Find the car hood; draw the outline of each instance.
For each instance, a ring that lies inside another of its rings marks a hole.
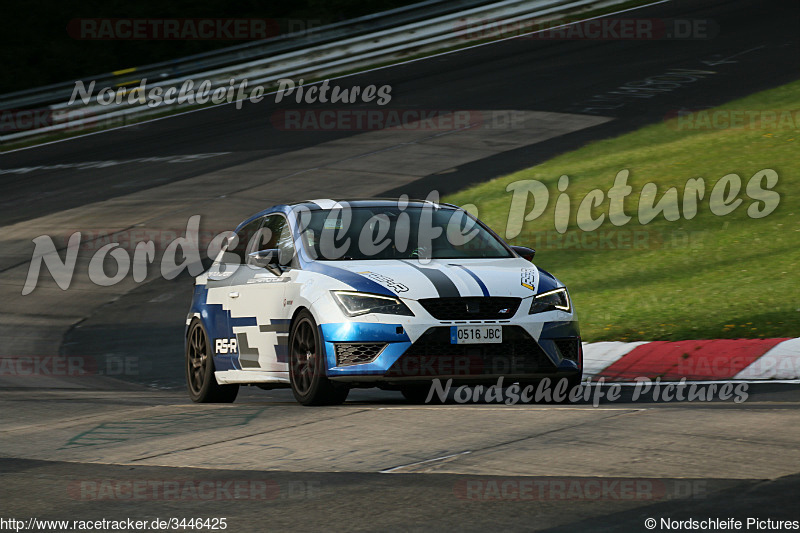
[[[414,260],[325,261],[320,272],[343,281],[358,291],[390,293],[404,298],[415,299],[442,297],[497,296],[527,297],[560,286],[559,281],[523,258],[503,258],[499,259],[440,259],[423,262]]]

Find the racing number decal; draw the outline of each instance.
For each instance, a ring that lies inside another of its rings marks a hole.
[[[521,285],[533,291],[537,290],[534,288],[535,281],[535,268],[522,268],[521,271]]]
[[[382,284],[387,288],[399,294],[400,293],[406,292],[410,289],[405,285],[387,276],[374,272],[368,271],[358,272],[359,274],[378,283]]]

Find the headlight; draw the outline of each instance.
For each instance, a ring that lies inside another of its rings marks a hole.
[[[335,300],[344,313],[350,316],[357,316],[369,313],[375,313],[413,316],[413,314],[402,301],[396,298],[374,294],[343,291],[332,291]]]
[[[561,287],[538,295],[533,298],[529,314],[539,313],[554,310],[562,310],[568,312],[571,310],[571,303],[567,291],[565,287]]]

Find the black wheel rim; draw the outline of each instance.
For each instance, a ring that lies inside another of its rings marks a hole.
[[[292,342],[291,351],[292,373],[293,383],[296,391],[302,395],[306,395],[311,389],[315,373],[316,355],[316,342],[312,324],[306,318],[297,325]]]
[[[201,327],[198,325],[191,330],[188,343],[188,354],[187,358],[188,382],[192,392],[195,394],[199,394],[203,386],[205,378],[208,354],[206,338]]]

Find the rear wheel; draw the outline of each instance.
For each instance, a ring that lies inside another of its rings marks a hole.
[[[192,401],[199,403],[232,403],[236,398],[239,388],[239,384],[227,385],[218,384],[214,375],[214,367],[213,356],[208,336],[200,320],[196,319],[190,325],[186,343],[185,366],[188,392]]]
[[[290,381],[293,393],[297,401],[304,405],[333,405],[343,403],[346,399],[350,388],[335,383],[327,378],[324,351],[316,323],[312,315],[308,311],[304,310],[298,314],[293,323],[289,341],[289,351]]]

